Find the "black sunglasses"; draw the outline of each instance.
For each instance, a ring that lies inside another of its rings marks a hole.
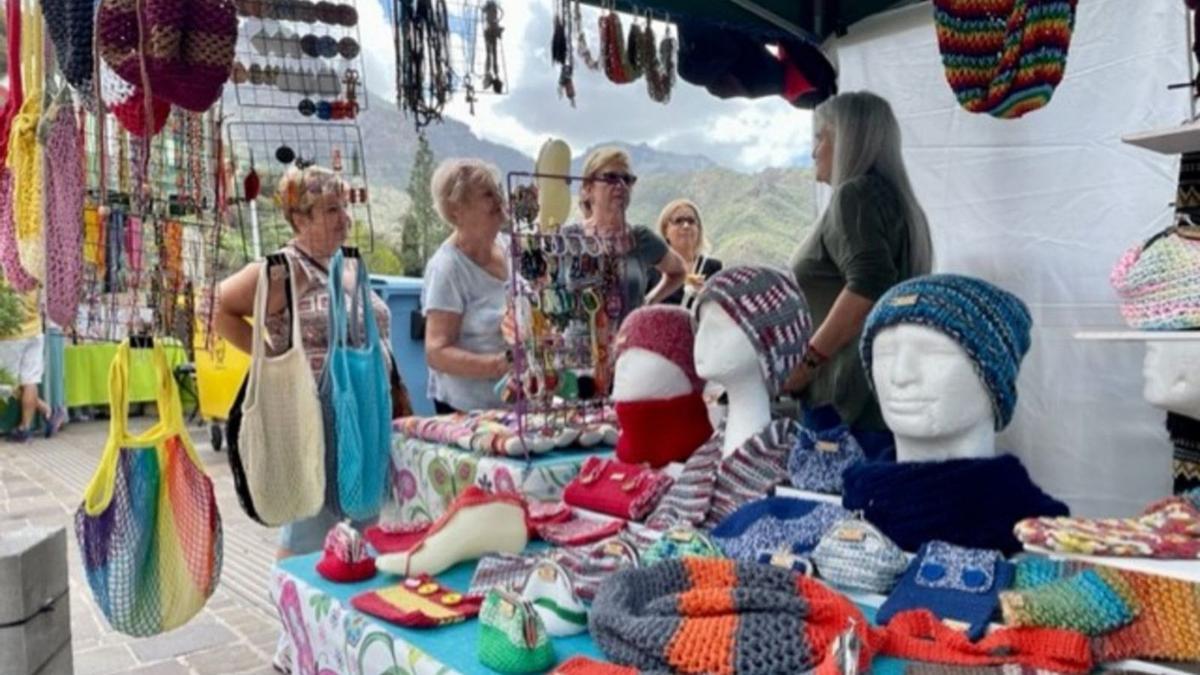
[[[691,216],[680,216],[672,219],[671,222],[673,224],[680,225],[685,224],[694,225],[698,224],[698,220]]]
[[[619,183],[623,183],[628,187],[632,187],[637,181],[637,176],[628,173],[616,172],[605,172],[596,175],[594,179],[612,184]]]

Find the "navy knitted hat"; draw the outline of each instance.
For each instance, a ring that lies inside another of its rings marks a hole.
[[[867,318],[860,345],[860,352],[869,383],[874,386],[872,372],[872,345],[879,331],[898,324],[917,324],[938,330],[957,342],[974,362],[977,372],[991,396],[996,430],[1001,430],[1010,422],[1017,399],[1016,383],[1021,361],[1030,346],[1031,316],[1024,302],[1012,294],[981,279],[953,274],[937,274],[914,278],[896,285],[880,298]]]

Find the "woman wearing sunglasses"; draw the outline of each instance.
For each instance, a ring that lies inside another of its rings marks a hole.
[[[722,261],[704,254],[708,246],[698,208],[695,203],[687,199],[676,199],[667,204],[660,213],[658,220],[658,230],[664,240],[683,259],[687,273],[684,286],[664,298],[663,303],[689,306],[693,298],[708,278],[723,268]],[[652,270],[646,289],[651,290],[659,283],[661,276],[656,270]]]
[[[638,178],[631,173],[629,154],[618,148],[609,146],[596,149],[586,159],[583,170],[583,183],[580,194],[580,205],[584,218],[582,227],[587,235],[616,236],[627,230],[632,237],[632,247],[625,255],[620,284],[622,304],[621,319],[640,306],[660,302],[683,286],[686,276],[686,269],[682,258],[647,226],[627,224],[626,215],[631,200],[632,188]],[[661,277],[655,286],[647,290],[647,281],[652,271],[657,271]]]

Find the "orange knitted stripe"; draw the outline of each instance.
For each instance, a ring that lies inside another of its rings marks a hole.
[[[1138,618],[1133,623],[1097,638],[1094,643],[1097,656],[1104,661],[1131,658],[1150,658],[1187,661],[1200,659],[1200,585],[1169,578],[1121,570],[1116,572],[1126,584],[1135,604],[1140,610]]]
[[[871,661],[883,638],[870,630],[870,624],[858,608],[844,595],[834,592],[822,583],[804,575],[796,575],[797,594],[806,600],[809,606],[809,611],[802,624],[807,644],[814,650],[814,661],[819,664],[825,663],[836,638],[850,627],[852,620],[863,648],[860,653],[859,672],[869,672]]]
[[[684,618],[667,648],[666,658],[673,672],[692,673],[712,673],[722,675],[734,674],[733,659],[735,637],[738,625],[737,614],[729,613],[724,615],[695,618]]]
[[[709,558],[693,557],[685,557],[680,560],[687,570],[691,589],[710,588],[732,588],[737,586],[736,565],[735,560],[725,559],[718,561]]]

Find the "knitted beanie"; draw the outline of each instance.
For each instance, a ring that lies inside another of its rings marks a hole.
[[[623,352],[636,347],[657,354],[679,367],[692,385],[692,391],[702,391],[705,382],[696,374],[693,353],[695,335],[691,316],[688,311],[680,307],[668,305],[648,305],[634,310],[621,323],[615,342],[615,358],[619,359]]]
[[[961,106],[970,112],[987,114],[1000,118],[1016,118],[1046,105],[1063,77],[1073,26],[1077,0],[934,0],[938,42],[946,77]]]
[[[872,374],[873,343],[880,330],[899,324],[915,324],[938,330],[959,344],[975,364],[976,370],[992,399],[996,431],[1003,429],[1011,419],[1017,399],[1016,382],[1021,361],[1030,346],[1031,317],[1025,304],[1016,296],[981,279],[953,274],[937,274],[914,278],[896,285],[880,298],[866,320],[860,345],[860,352],[869,382],[874,386]]]
[[[694,307],[696,311],[707,301],[716,301],[742,329],[750,340],[758,354],[762,374],[772,397],[779,392],[791,371],[800,364],[812,332],[811,317],[806,299],[791,276],[773,268],[748,266],[729,268],[717,273],[707,281],[697,297]]]
[[[939,541],[931,541],[923,546],[895,588],[876,614],[876,621],[881,625],[886,624],[895,615],[906,610],[923,608],[931,610],[938,618],[968,623],[968,635],[973,641],[983,636],[992,617],[997,612],[999,593],[1011,586],[1015,570],[1013,565],[1005,561],[999,551],[965,548]]]
[[[650,567],[624,571],[608,579],[601,587],[588,618],[592,638],[611,661],[640,669],[684,673],[736,673],[747,675],[806,671],[822,664],[835,638],[853,623],[863,645],[870,640],[866,620],[850,600],[808,577],[775,567],[721,559],[690,557],[665,561]],[[870,665],[871,649],[862,649],[859,672],[866,672]]]
[[[1200,421],[1188,416],[1168,412],[1166,419],[1166,429],[1174,448],[1174,457],[1173,466],[1175,494],[1184,494],[1190,491],[1200,496]],[[1200,499],[1194,503],[1200,509]]]

